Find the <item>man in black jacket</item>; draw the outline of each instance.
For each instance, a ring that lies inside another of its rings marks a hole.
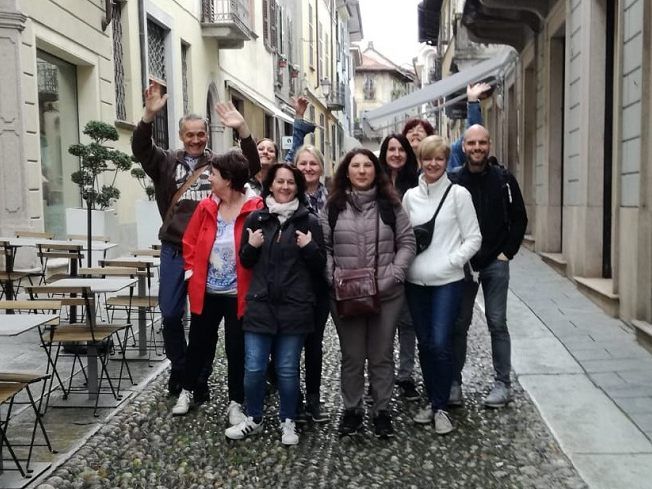
[[[472,318],[475,298],[481,283],[483,289],[486,318],[491,338],[492,357],[495,374],[495,382],[491,391],[485,399],[484,404],[489,407],[503,407],[512,400],[510,381],[511,359],[511,343],[506,320],[507,297],[509,281],[509,262],[518,251],[526,230],[527,216],[519,185],[513,175],[503,167],[489,162],[490,140],[488,131],[482,125],[473,125],[465,131],[463,146],[467,161],[461,170],[451,175],[451,180],[465,187],[471,193],[482,236],[481,248],[471,260],[471,266],[479,281],[468,279],[465,283],[464,295],[453,336],[454,374],[449,402],[451,406],[462,405],[461,372],[466,359],[467,334]]]

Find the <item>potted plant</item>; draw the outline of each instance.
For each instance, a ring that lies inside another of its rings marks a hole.
[[[140,199],[136,200],[136,225],[137,244],[140,249],[147,248],[158,242],[158,233],[162,220],[155,199],[155,191],[151,180],[140,166],[135,166],[131,171],[131,175],[138,180],[139,183],[146,193],[147,199]]]
[[[107,141],[116,141],[120,138],[115,126],[99,121],[89,121],[84,128],[83,133],[90,138],[91,142],[74,144],[67,149],[70,154],[80,158],[80,170],[72,173],[71,180],[79,186],[81,195],[86,205],[86,209],[66,209],[66,228],[68,234],[80,234],[85,233],[90,237],[94,234],[98,235],[111,236],[110,221],[116,222],[115,213],[110,207],[120,196],[120,191],[115,185],[118,172],[127,171],[131,168],[132,162],[129,155],[106,145]],[[83,218],[84,214],[87,220],[85,226]],[[99,182],[102,174],[102,184]]]

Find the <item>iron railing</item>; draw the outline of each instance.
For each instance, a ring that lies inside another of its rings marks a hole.
[[[230,23],[232,22],[247,30],[251,30],[251,14],[248,0],[202,0],[202,22],[211,24]]]

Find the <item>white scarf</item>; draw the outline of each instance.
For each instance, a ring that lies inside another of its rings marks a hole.
[[[278,218],[281,225],[291,216],[292,216],[299,206],[298,198],[295,197],[292,201],[285,203],[278,203],[272,195],[268,195],[265,200],[268,209],[271,214],[276,214]]]

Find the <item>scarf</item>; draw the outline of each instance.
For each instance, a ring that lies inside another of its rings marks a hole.
[[[291,201],[287,203],[278,203],[272,195],[268,195],[265,200],[265,202],[270,213],[276,215],[282,225],[292,216],[299,206],[299,201],[296,197]]]

